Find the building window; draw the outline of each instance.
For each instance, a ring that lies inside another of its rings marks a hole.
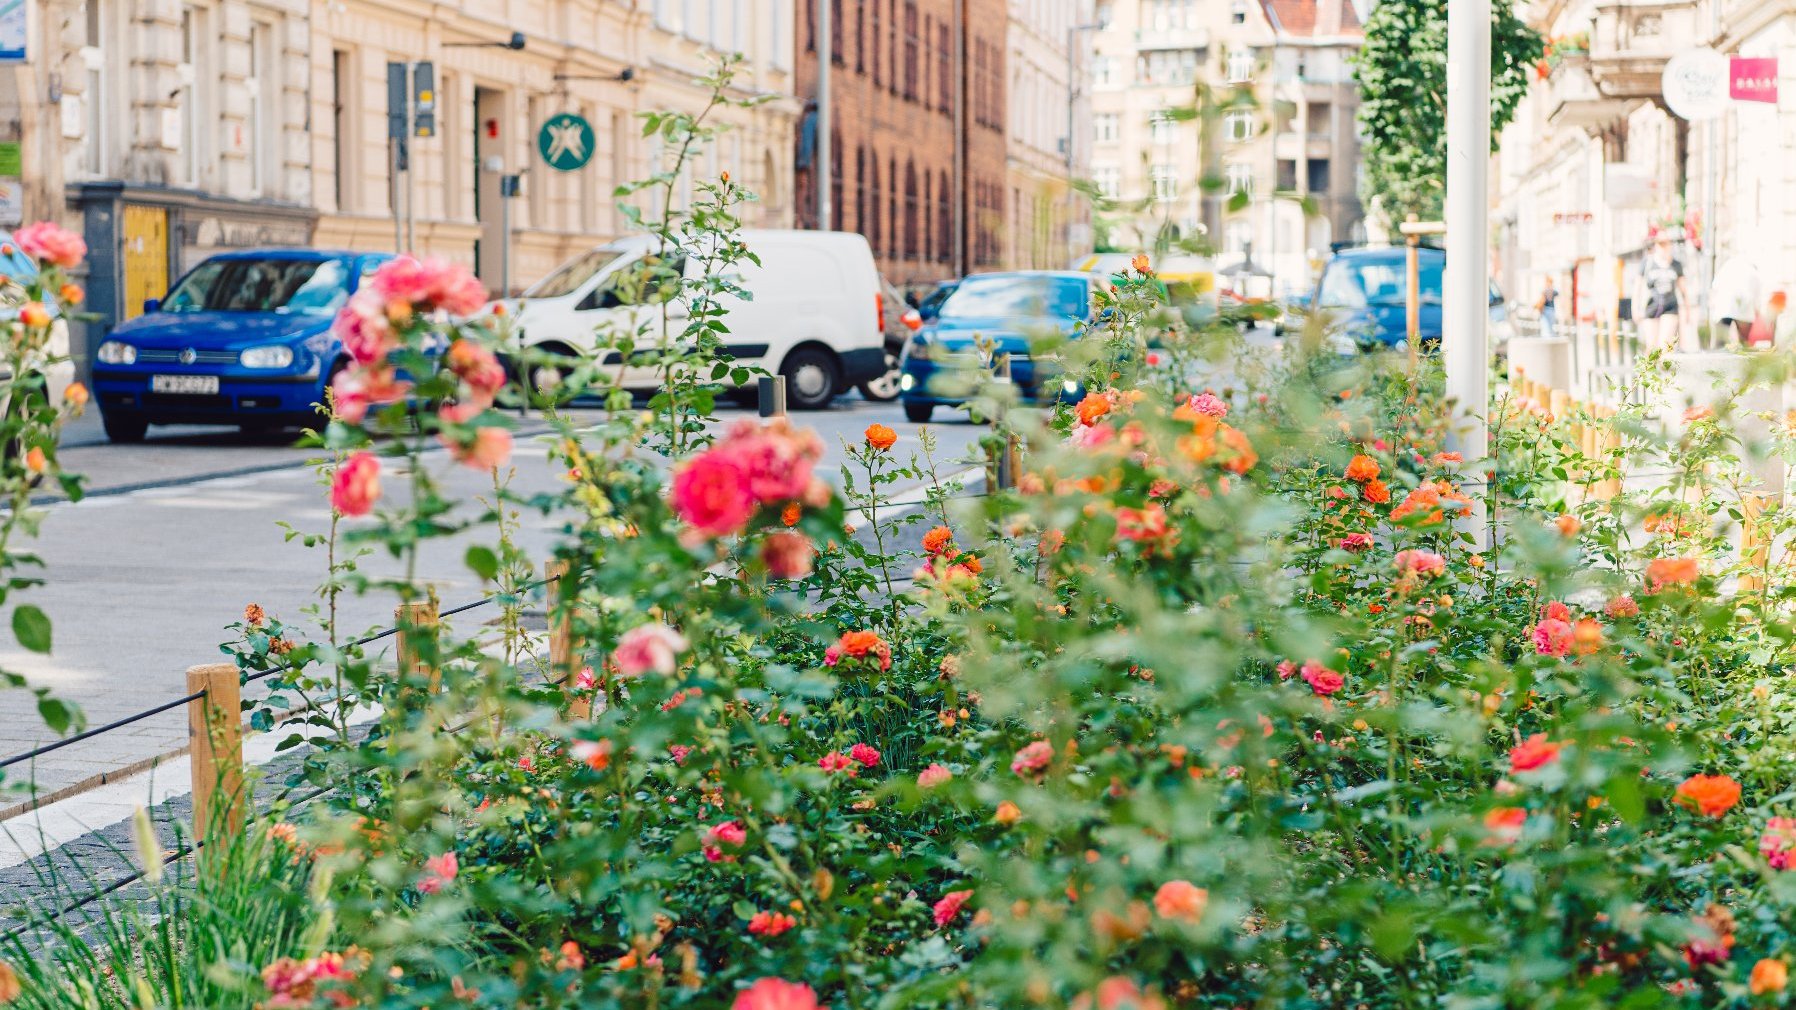
[[[871,77],[876,86],[882,85],[884,78],[880,43],[884,36],[884,20],[882,16],[882,4],[875,0],[871,5],[872,23],[871,38]]]
[[[1095,87],[1111,87],[1117,85],[1116,61],[1109,56],[1099,55],[1092,58],[1091,70]]]
[[[904,30],[904,98],[915,101],[918,97],[918,87],[920,47],[919,36],[919,11],[915,0],[906,0]]]
[[[816,48],[816,5],[823,0],[800,0],[804,5],[805,50],[812,53]],[[675,32],[679,29],[677,23],[670,24],[663,12],[676,6],[677,0],[656,0],[656,23]]]
[[[1157,110],[1150,118],[1150,140],[1153,145],[1159,146],[1170,145],[1176,141],[1176,122],[1168,110]]]
[[[938,26],[938,48],[937,57],[938,73],[939,107],[942,112],[951,113],[953,95],[951,54],[952,48],[949,26],[945,23]]]
[[[831,0],[831,29],[832,63],[838,66],[846,66],[845,37],[845,26],[841,0]]]
[[[1296,161],[1288,159],[1280,159],[1277,165],[1277,189],[1282,192],[1294,192],[1297,187],[1297,174]]]
[[[948,172],[942,171],[938,176],[937,199],[938,203],[937,214],[937,247],[942,261],[952,261],[954,257],[952,246],[952,218]]]
[[[863,145],[857,147],[855,161],[855,214],[854,229],[865,235],[867,234],[868,204],[868,195],[866,172],[867,164],[866,149]]]
[[[1151,171],[1152,198],[1161,203],[1169,203],[1177,200],[1179,189],[1178,165],[1171,163],[1160,163],[1154,165]]]
[[[1326,193],[1330,191],[1331,175],[1331,162],[1327,159],[1309,159],[1307,165],[1307,188],[1310,193]]]
[[[1252,226],[1242,220],[1229,223],[1225,230],[1225,249],[1229,254],[1241,256],[1246,255],[1252,243]]]
[[[1242,48],[1230,51],[1227,61],[1227,81],[1232,84],[1248,83],[1253,79],[1255,68],[1255,58],[1251,49]]]
[[[278,107],[278,84],[273,73],[275,63],[271,41],[274,29],[268,24],[258,23],[251,25],[249,39],[249,74],[244,83],[249,101],[249,119],[245,130],[249,151],[252,192],[261,195],[269,193],[277,175],[279,126],[269,109]]]
[[[1245,194],[1251,198],[1254,190],[1253,168],[1250,164],[1242,162],[1233,162],[1226,166],[1226,177],[1227,191],[1230,196]]]
[[[1248,110],[1231,110],[1225,115],[1224,124],[1224,133],[1227,139],[1233,142],[1241,142],[1251,139],[1254,134],[1254,120],[1252,112]]]
[[[881,201],[883,193],[877,159],[873,158],[869,163],[869,176],[867,205],[863,213],[862,224],[863,234],[876,254],[880,251],[882,238]]]
[[[1098,143],[1112,143],[1117,142],[1119,133],[1119,116],[1114,113],[1100,113],[1093,116],[1093,140]]]
[[[1231,7],[1231,22],[1235,25],[1245,25],[1247,18],[1247,5],[1246,0],[1233,0]]]
[[[886,210],[889,224],[887,247],[888,256],[895,259],[899,256],[901,236],[900,192],[901,186],[896,158],[890,158],[888,164],[888,173],[889,185]]]
[[[919,246],[918,219],[918,186],[914,162],[907,164],[905,176],[904,230],[903,249],[904,258],[913,260],[917,258]]]
[[[929,226],[930,209],[934,206],[933,187],[933,178],[926,170],[923,175],[923,188],[921,201],[918,205],[919,228],[921,239],[921,251],[923,261],[928,262],[936,259],[933,244],[934,229]]]
[[[333,180],[335,209],[340,212],[350,210],[352,202],[349,172],[354,171],[349,133],[352,115],[350,94],[351,58],[347,51],[333,49],[332,57]]]
[[[84,167],[88,173],[97,176],[106,174],[109,163],[108,149],[113,133],[113,118],[106,113],[111,97],[109,89],[111,81],[108,47],[112,33],[105,20],[104,0],[87,0],[83,5],[84,25],[84,44],[80,53],[86,76],[83,96],[84,126]]]
[[[1104,198],[1114,200],[1120,198],[1120,186],[1121,176],[1120,169],[1114,165],[1095,165],[1093,169],[1093,183],[1098,193]]]
[[[1196,27],[1196,13],[1194,0],[1147,0],[1145,26],[1157,31],[1180,30]]]
[[[1310,104],[1307,111],[1307,133],[1312,136],[1327,136],[1330,132],[1332,116],[1332,106],[1326,102],[1316,102]]]
[[[866,10],[865,5],[856,3],[855,8],[855,24],[854,37],[855,59],[855,69],[857,73],[865,73],[865,57],[866,37],[865,32]]]
[[[200,105],[211,88],[197,86],[205,77],[203,72],[205,43],[204,26],[204,12],[192,6],[183,8],[181,23],[181,62],[176,66],[178,87],[176,91],[181,180],[190,185],[202,185],[206,125],[207,121]],[[165,128],[164,137],[170,132]]]
[[[1100,0],[1095,9],[1095,23],[1099,26],[1099,30],[1107,30],[1110,26],[1114,19],[1114,3],[1110,0]]]
[[[832,153],[831,166],[831,194],[832,226],[839,229],[845,215],[844,194],[844,164],[845,160],[839,131],[831,130]],[[709,175],[714,178],[717,173],[712,171]]]
[[[1183,85],[1195,83],[1199,67],[1199,52],[1194,49],[1173,49],[1169,50],[1156,50],[1142,54],[1137,59],[1138,75],[1144,83],[1167,85]]]

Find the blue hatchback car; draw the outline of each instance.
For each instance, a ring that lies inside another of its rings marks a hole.
[[[901,361],[900,395],[907,419],[920,424],[929,420],[937,406],[962,407],[968,400],[965,379],[956,380],[974,361],[978,338],[990,339],[998,352],[1010,353],[1013,379],[1027,400],[1057,399],[1065,392],[1056,367],[1032,355],[1034,341],[1042,337],[1069,338],[1091,318],[1095,277],[1085,272],[1022,271],[968,275],[939,307],[938,313],[907,342]]]
[[[152,424],[235,424],[247,430],[270,430],[316,422],[315,406],[347,356],[330,328],[336,313],[356,289],[390,255],[296,249],[271,249],[226,253],[208,258],[180,279],[164,299],[146,303],[144,314],[117,326],[94,352],[93,383],[107,437],[116,442],[138,442]]]

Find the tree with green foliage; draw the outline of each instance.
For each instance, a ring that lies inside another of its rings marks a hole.
[[[1391,221],[1400,221],[1413,212],[1425,220],[1439,220],[1444,199],[1446,164],[1446,100],[1447,0],[1377,0],[1365,25],[1365,42],[1355,60],[1361,93],[1360,122],[1363,135],[1363,200],[1381,207]],[[1520,19],[1509,4],[1493,4],[1491,101],[1493,137],[1510,121],[1529,85],[1534,64],[1543,56],[1541,35]]]

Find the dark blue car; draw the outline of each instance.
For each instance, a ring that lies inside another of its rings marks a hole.
[[[1094,276],[1083,272],[1024,271],[969,275],[940,306],[938,312],[908,341],[901,362],[900,395],[907,419],[917,423],[927,422],[937,406],[962,407],[971,397],[967,375],[976,358],[976,342],[980,337],[992,341],[999,353],[1010,353],[1013,380],[1026,400],[1058,399],[1065,392],[1058,368],[1032,354],[1039,340],[1071,337],[1091,318]]]
[[[1405,247],[1354,249],[1340,251],[1327,262],[1317,286],[1312,306],[1331,315],[1331,323],[1359,346],[1397,346],[1405,341],[1407,330],[1407,268]],[[1442,300],[1445,253],[1441,249],[1423,248],[1418,251],[1419,279],[1419,330],[1423,346],[1438,344],[1442,330]]]
[[[144,314],[117,326],[94,352],[93,386],[107,435],[115,442],[140,442],[151,424],[235,424],[247,430],[271,430],[318,422],[315,406],[347,356],[330,329],[333,318],[362,280],[390,256],[334,251],[279,249],[228,253],[208,258],[180,279],[163,300],[146,302]]]

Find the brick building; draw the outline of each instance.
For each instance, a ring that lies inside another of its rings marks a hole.
[[[863,233],[873,247],[885,278],[896,284],[928,282],[998,265],[1003,257],[1007,160],[1005,74],[1008,19],[1007,0],[826,0],[831,3],[831,110],[833,227]],[[800,0],[798,7],[796,89],[808,112],[799,132],[795,192],[799,227],[819,226],[815,146],[820,127],[814,112],[820,74],[816,0]]]

